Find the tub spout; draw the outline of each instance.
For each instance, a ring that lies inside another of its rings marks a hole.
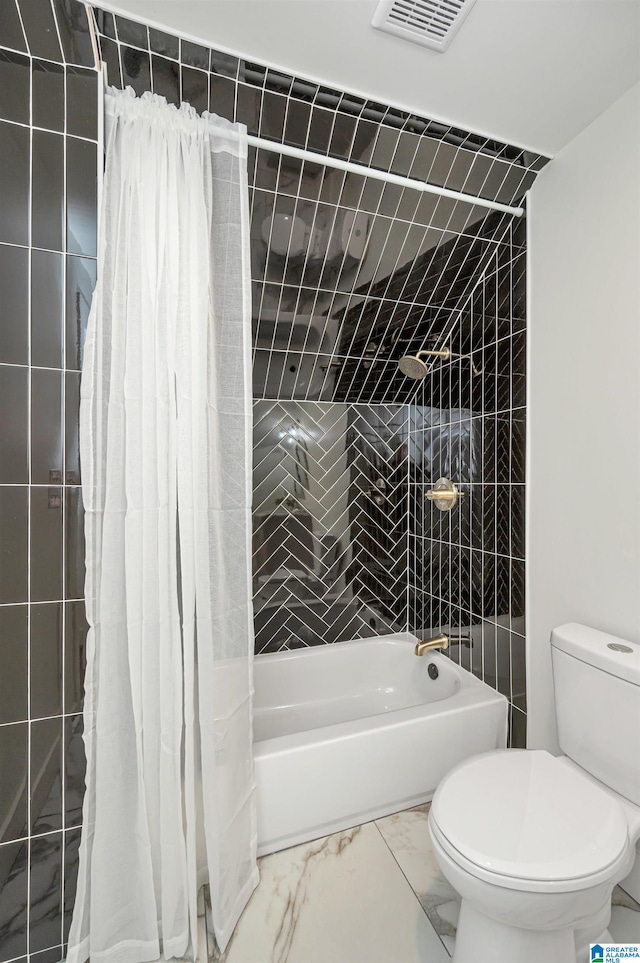
[[[416,645],[415,650],[415,654],[419,656],[423,655],[426,650],[433,649],[447,649],[451,643],[458,643],[470,649],[472,642],[470,635],[447,635],[442,633],[434,637],[424,641],[419,641]]]
[[[417,656],[421,656],[427,651],[431,649],[447,649],[449,646],[449,638],[446,634],[442,633],[427,640],[418,642],[415,647],[415,653]]]

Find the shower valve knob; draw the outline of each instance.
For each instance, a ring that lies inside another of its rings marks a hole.
[[[442,511],[451,511],[454,507],[459,499],[464,493],[459,492],[457,486],[447,478],[440,478],[435,483],[432,490],[426,492],[425,497],[434,503],[435,507]]]

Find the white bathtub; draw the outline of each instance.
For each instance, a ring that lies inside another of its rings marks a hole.
[[[260,656],[255,658],[254,739],[258,811],[258,855],[264,855],[428,801],[448,770],[469,756],[506,745],[508,700],[439,653],[414,656],[415,636],[404,633]],[[440,673],[434,681],[427,672],[432,663]]]

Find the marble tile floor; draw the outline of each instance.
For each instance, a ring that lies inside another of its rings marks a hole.
[[[224,954],[218,953],[210,927],[206,928],[208,963],[448,963],[453,950],[460,899],[441,874],[430,845],[427,826],[428,804],[261,858],[260,865],[261,879]],[[614,892],[610,932],[617,942],[640,941],[640,906],[618,887]]]

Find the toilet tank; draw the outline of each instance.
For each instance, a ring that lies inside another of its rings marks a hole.
[[[568,623],[553,630],[551,636],[552,660],[559,744],[564,754],[603,783],[635,804],[640,806],[640,646],[576,623]]]

